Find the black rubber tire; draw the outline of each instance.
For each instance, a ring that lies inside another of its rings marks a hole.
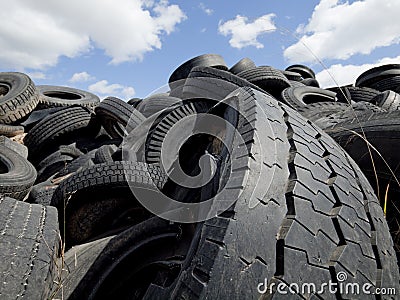
[[[61,169],[56,175],[57,178],[66,176],[73,173],[82,171],[82,170],[92,166],[95,165],[94,160],[97,149],[94,149],[80,156],[68,163],[65,167],[65,168]]]
[[[26,146],[12,140],[4,136],[0,136],[0,145],[7,147],[20,155],[26,159],[28,158],[28,149]]]
[[[132,98],[126,102],[131,105],[132,105],[132,107],[136,108],[137,106],[142,100],[141,98]]]
[[[56,108],[52,108],[44,109],[36,110],[36,109],[30,113],[28,117],[23,119],[23,122],[20,122],[20,125],[24,126],[26,133],[38,123],[46,117],[63,109],[65,108],[61,107],[54,107]]]
[[[336,94],[333,92],[319,88],[313,87],[305,86],[303,87],[290,87],[283,90],[281,95],[281,99],[287,104],[291,106],[296,109],[306,106],[309,104],[321,102],[335,102],[335,98]]]
[[[294,81],[301,82],[303,79],[301,75],[302,74],[300,74],[296,72],[288,71],[284,70],[280,70],[286,78],[290,81]]]
[[[6,196],[14,198],[18,200],[23,200],[30,190],[36,179],[37,174],[35,169],[29,161],[14,151],[4,145],[0,145],[0,167],[1,171],[0,176],[0,195]]]
[[[311,121],[315,122],[316,121],[322,118],[328,117],[333,114],[337,113],[337,112],[345,110],[349,107],[348,104],[337,102],[315,102],[317,103],[312,103],[307,105],[303,107],[298,108],[297,111],[303,116]]]
[[[56,174],[61,170],[65,169],[68,163],[84,154],[72,144],[67,146],[60,146],[59,150],[53,153],[41,161],[37,166],[38,174],[37,178],[36,183],[39,183],[47,180],[51,177]]]
[[[137,110],[142,113],[145,118],[149,117],[154,114],[166,108],[173,106],[178,105],[182,103],[181,99],[176,97],[172,97],[167,94],[163,94],[159,93],[161,94],[155,94],[148,97],[142,100],[136,107]]]
[[[65,270],[62,275],[63,287],[63,294],[58,293],[58,298],[64,297],[71,300],[78,299],[108,299],[112,298],[121,299],[168,299],[167,295],[156,293],[152,295],[146,294],[146,288],[153,283],[157,283],[157,278],[164,278],[168,285],[179,271],[179,267],[183,265],[190,243],[191,235],[187,225],[171,224],[164,220],[157,218],[152,218],[134,226],[117,235],[74,247],[65,253]],[[160,279],[159,284],[165,284]]]
[[[338,283],[336,275],[344,271],[347,275],[346,283],[369,283],[377,287],[399,287],[399,273],[389,231],[381,208],[367,180],[352,159],[329,137],[321,130],[291,109],[264,94],[253,91],[247,91],[239,97],[240,112],[246,117],[239,121],[238,129],[244,134],[245,144],[232,146],[242,148],[242,152],[233,158],[241,161],[241,168],[231,171],[235,182],[229,187],[229,199],[238,199],[232,207],[220,215],[204,222],[197,244],[190,262],[185,269],[180,272],[175,285],[165,289],[170,292],[166,299],[217,299],[221,297],[221,286],[224,298],[257,299],[260,295],[253,281],[264,283],[265,278],[267,287],[272,283],[285,282],[287,293],[290,284],[309,282],[318,286],[329,281]],[[273,178],[270,185],[257,191],[258,182],[255,178],[261,177],[262,182],[269,182],[268,173]],[[275,286],[268,298],[280,298]],[[348,297],[338,291],[333,297]],[[266,132],[266,117],[271,128]],[[160,290],[160,287],[150,287],[148,293],[152,294],[150,289]],[[313,297],[305,293],[297,298]],[[259,153],[262,146],[269,150]]]
[[[350,103],[351,101],[358,102],[362,101],[367,102],[372,102],[373,98],[380,94],[380,92],[374,89],[363,87],[353,87],[349,86],[351,87],[341,87],[336,94],[336,98],[338,102],[346,103]]]
[[[114,161],[112,157],[113,154],[117,151],[118,147],[115,145],[104,145],[102,146],[96,150],[94,159],[93,160],[94,164],[110,163]]]
[[[298,81],[289,80],[290,86],[293,87],[298,87],[305,86],[304,84]]]
[[[70,143],[78,138],[89,137],[95,137],[100,129],[100,125],[95,117],[88,108],[77,106],[72,106],[63,109],[43,119],[32,128],[24,138],[24,142],[29,150],[29,160],[35,164],[45,157],[56,150],[61,145]]]
[[[166,179],[162,174],[158,166],[153,166],[138,162],[117,161],[92,166],[74,174],[61,182],[53,195],[51,205],[58,207],[60,224],[65,224],[65,235],[64,240],[68,246],[75,245],[90,240],[111,230],[116,230],[121,224],[115,224],[115,220],[126,211],[133,208],[137,208],[136,217],[133,214],[133,219],[129,221],[129,225],[142,220],[140,212],[144,212],[147,217],[147,211],[137,202],[128,185],[135,185],[135,187],[151,190],[154,184],[159,190],[164,186]]]
[[[265,91],[276,97],[279,97],[282,91],[286,88],[290,87],[289,80],[284,76],[282,72],[278,70],[268,66],[261,66],[238,73],[237,75],[256,85]]]
[[[386,113],[377,113],[360,118],[354,118],[345,122],[337,124],[336,126],[327,130],[327,131],[353,158],[360,167],[379,197],[381,205],[386,206],[386,219],[389,225],[395,244],[398,259],[400,262],[400,250],[399,246],[400,240],[399,232],[400,228],[398,220],[400,216],[400,206],[398,200],[400,196],[400,187],[394,177],[400,179],[400,156],[398,151],[400,143],[400,111],[394,111]],[[365,135],[366,139],[379,153],[379,154],[372,148],[370,156],[365,140],[354,133],[356,133],[361,136]],[[382,157],[384,158],[391,169],[394,172],[394,176],[383,160]]]
[[[371,103],[378,105],[378,106],[387,111],[393,111],[400,110],[400,94],[390,90],[389,90],[379,94],[372,99],[371,98]]]
[[[51,291],[55,284],[60,266],[56,264],[57,258],[59,253],[60,245],[57,217],[57,212],[55,208],[41,205],[24,203],[7,197],[0,199],[0,226],[2,235],[0,246],[1,259],[0,270],[0,278],[2,279],[1,290],[1,299],[20,299],[22,298],[40,300],[41,299],[52,299]]]
[[[307,86],[317,87],[318,88],[320,87],[319,83],[316,79],[312,78],[307,78],[302,80],[301,79],[301,83],[302,83]]]
[[[58,186],[52,183],[52,179],[48,180],[34,185],[31,190],[27,199],[27,203],[39,204],[43,205],[48,206],[51,204],[51,200],[54,193],[57,187]]]
[[[290,66],[285,69],[286,71],[290,71],[299,73],[304,79],[311,78],[315,79],[315,74],[313,70],[305,65],[296,64]]]
[[[25,74],[16,72],[0,72],[0,124],[11,124],[21,119],[32,111],[38,103],[39,99],[39,95],[35,86],[30,77]]]
[[[226,96],[239,87],[243,87],[248,86],[262,91],[262,89],[242,78],[227,71],[217,69],[209,67],[194,67],[186,80],[182,90],[182,99],[201,98],[213,99],[219,101],[225,98]]]
[[[369,102],[360,101],[353,104],[344,109],[325,117],[319,119],[314,122],[322,129],[326,129],[336,125],[337,124],[353,119],[357,117],[363,118],[371,115],[378,112],[384,112],[384,110],[377,106]]]
[[[23,126],[19,126],[11,125],[0,124],[0,136],[13,137],[24,133],[24,128]]]
[[[173,110],[169,113],[161,118],[155,127],[149,133],[146,138],[144,156],[138,159],[143,160],[150,164],[154,164],[161,167],[161,151],[164,140],[165,137],[174,124],[178,122],[188,116],[192,115],[196,115],[202,113],[206,113],[210,110],[211,106],[204,101],[199,101],[197,102],[187,103]],[[197,149],[193,149],[193,151],[189,155],[193,157]]]
[[[73,105],[78,105],[90,108],[94,108],[98,105],[100,101],[99,97],[91,93],[86,91],[64,86],[39,85],[37,88],[40,94],[38,108],[43,109],[55,107],[65,107]]]
[[[356,80],[355,86],[360,87],[371,87],[376,83],[386,78],[400,75],[400,64],[388,64],[384,65],[372,68],[362,73]]]
[[[236,75],[239,73],[248,69],[255,68],[256,66],[256,64],[250,59],[246,57],[240,60],[234,65],[229,69],[229,72]]]
[[[400,76],[395,76],[391,77],[385,78],[373,84],[371,84],[371,88],[373,88],[379,91],[383,92],[389,90],[391,90],[398,93],[400,92]]]
[[[145,119],[142,113],[141,113],[130,105],[118,98],[114,97],[107,97],[95,108],[95,112],[101,122],[103,127],[112,138],[116,138],[123,139],[125,135],[125,131],[129,132],[142,123]],[[129,123],[129,129],[127,127]]]
[[[183,84],[182,80],[186,79],[192,69],[197,66],[209,67],[213,67],[218,69],[227,70],[228,69],[224,60],[223,57],[217,54],[205,54],[193,58],[185,62],[176,68],[170,76],[169,81],[168,79],[169,86],[173,89]]]

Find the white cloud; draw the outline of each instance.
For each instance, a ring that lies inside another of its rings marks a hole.
[[[34,79],[38,80],[42,80],[47,78],[46,74],[45,74],[42,72],[26,72],[26,73],[31,79],[36,80]]]
[[[101,48],[111,59],[111,63],[117,64],[122,62],[142,59],[145,53],[162,47],[161,36],[173,32],[178,24],[187,18],[178,5],[171,5],[165,0],[152,1],[144,0],[121,0],[117,2],[110,0],[99,1],[95,0],[85,0],[56,1],[40,0],[35,1],[23,0],[14,0],[7,4],[7,9],[0,10],[0,17],[2,21],[0,28],[0,67],[23,70],[24,68],[41,69],[56,65],[60,56],[75,57],[88,52],[94,47]]]
[[[199,6],[200,9],[209,16],[213,14],[214,11],[211,9],[206,7],[204,3],[200,3]]]
[[[313,13],[307,24],[298,26],[297,33],[301,36],[299,40],[284,51],[284,55],[290,62],[303,63],[316,61],[314,54],[319,60],[328,59],[340,59],[345,60],[356,54],[368,54],[372,51],[377,48],[399,43],[400,39],[400,22],[396,21],[400,13],[400,1],[396,0],[373,0],[355,1],[352,3],[335,0],[322,0],[315,8]]]
[[[358,65],[347,65],[337,64],[333,65],[326,69],[316,74],[316,77],[322,87],[330,87],[338,85],[341,86],[349,84],[354,84],[358,76],[365,71],[371,68],[379,66],[385,64],[392,64],[400,62],[400,56],[393,58],[389,58],[389,57],[381,59],[376,62],[368,64]],[[332,76],[334,79],[333,81]]]
[[[111,84],[106,80],[101,80],[89,86],[88,89],[90,92],[98,94],[102,96],[117,96],[125,98],[123,99],[128,99],[133,97],[135,95],[135,91],[133,87],[123,86],[124,85],[113,83],[115,84]]]
[[[258,48],[262,48],[265,46],[256,39],[263,33],[275,31],[276,29],[272,19],[275,17],[275,14],[267,14],[256,19],[252,22],[249,22],[247,17],[243,16],[237,15],[235,19],[229,20],[225,22],[220,21],[218,31],[219,29],[219,33],[225,36],[231,35],[229,42],[232,47],[240,49],[244,47],[251,46]]]
[[[86,82],[92,80],[96,79],[95,78],[85,71],[84,72],[76,73],[74,73],[72,77],[69,80],[69,82]]]

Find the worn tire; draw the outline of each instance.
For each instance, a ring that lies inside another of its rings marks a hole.
[[[315,79],[315,74],[313,70],[305,65],[296,64],[290,66],[285,69],[286,71],[290,71],[299,73],[304,79],[311,78]]]
[[[301,108],[309,104],[321,102],[335,102],[335,98],[336,94],[334,92],[314,87],[304,86],[302,87],[290,87],[283,90],[281,95],[281,99],[287,104],[295,108]]]
[[[53,298],[51,292],[55,285],[61,265],[57,265],[56,261],[59,253],[60,245],[57,217],[57,212],[55,208],[36,204],[30,204],[8,198],[0,198],[0,223],[1,233],[0,254],[2,263],[0,265],[0,276],[1,280],[0,291],[2,299],[19,299],[24,298],[36,300],[47,299]]]
[[[319,83],[316,79],[312,78],[307,78],[300,81],[300,82],[307,86],[317,87],[318,88],[320,87]]]
[[[398,93],[400,92],[400,76],[392,76],[394,77],[389,77],[381,80],[371,85],[371,88],[373,88],[379,91],[383,92],[389,90],[391,90]]]
[[[167,94],[163,94],[159,93],[161,94],[155,94],[148,97],[142,100],[136,107],[137,110],[142,113],[145,118],[149,117],[154,114],[164,109],[172,106],[181,104],[182,100],[181,99],[176,97],[172,97]]]
[[[243,78],[259,87],[265,91],[276,97],[280,96],[281,92],[286,88],[290,87],[289,80],[284,76],[282,72],[274,68],[267,66],[262,66],[251,69],[246,70],[239,73],[237,75]]]
[[[315,122],[321,118],[329,117],[331,115],[347,109],[348,105],[344,103],[336,102],[315,102],[317,103],[312,103],[302,107],[298,108],[297,111],[303,116],[311,121]]]
[[[68,163],[69,163],[81,155],[83,155],[83,153],[73,145],[69,145],[67,146],[60,146],[58,151],[51,154],[40,162],[37,166],[38,174],[37,178],[36,183],[39,183],[47,180],[51,177],[56,174],[61,170],[65,169]]]
[[[165,183],[166,178],[162,174],[157,166],[151,166],[144,163],[121,161],[113,162],[96,165],[86,168],[62,181],[54,193],[52,199],[51,204],[57,207],[59,212],[60,224],[66,224],[64,241],[70,246],[87,241],[112,230],[116,230],[123,225],[117,223],[118,217],[128,210],[133,208],[137,208],[137,214],[132,216],[131,222],[140,221],[144,208],[140,206],[129,188],[130,184],[136,187],[151,190],[154,183],[160,190]]]
[[[356,79],[355,86],[360,87],[371,87],[378,82],[382,80],[390,77],[399,76],[400,74],[400,64],[388,64],[384,65],[372,68],[364,72]]]
[[[0,136],[0,145],[7,147],[20,155],[24,158],[27,159],[28,157],[28,149],[26,146],[12,140],[4,136]]]
[[[48,206],[51,204],[51,200],[54,193],[57,187],[57,185],[53,184],[51,179],[48,180],[34,185],[31,190],[27,199],[27,203],[39,204],[43,205]]]
[[[393,111],[400,110],[400,94],[390,90],[389,90],[379,94],[372,99],[371,98],[371,103],[373,103],[377,105],[383,109],[389,111]]]
[[[224,60],[223,57],[217,54],[205,54],[193,58],[185,62],[176,68],[170,76],[169,81],[168,79],[169,86],[173,89],[183,84],[184,79],[186,79],[192,69],[197,66],[209,67],[213,67],[218,69],[227,70],[228,69]]]
[[[0,166],[1,170],[0,177],[0,195],[6,196],[14,198],[18,200],[23,200],[24,198],[29,192],[36,179],[37,174],[35,169],[29,161],[14,151],[4,145],[0,145]]]
[[[229,72],[236,75],[239,73],[248,69],[255,68],[256,66],[256,64],[250,59],[246,57],[240,60],[229,69]]]
[[[120,234],[73,247],[65,255],[65,263],[66,267],[62,275],[64,289],[57,294],[58,298],[64,297],[71,300],[78,299],[107,299],[111,298],[126,299],[167,299],[167,294],[156,293],[152,294],[146,294],[146,287],[151,284],[152,280],[160,276],[169,281],[174,279],[175,274],[184,263],[191,240],[190,225],[172,224],[159,218],[152,218],[130,228]],[[165,274],[168,269],[172,271]]]
[[[163,289],[169,292],[167,299],[216,299],[220,297],[222,286],[225,298],[260,298],[256,283],[266,283],[269,298],[281,298],[275,286],[282,281],[287,292],[290,284],[308,282],[318,286],[329,281],[338,282],[336,277],[339,272],[347,272],[347,283],[369,283],[377,287],[399,287],[399,274],[390,234],[381,208],[369,184],[356,164],[338,145],[321,130],[291,109],[264,94],[249,90],[239,95],[240,111],[246,117],[239,120],[238,128],[244,135],[246,144],[238,145],[234,143],[233,147],[242,147],[233,159],[240,160],[242,167],[231,171],[235,182],[226,187],[230,193],[227,199],[238,199],[232,207],[220,215],[205,221],[199,234],[197,246],[187,267],[179,273],[175,286]],[[272,282],[276,284],[271,293],[268,287]],[[333,297],[346,297],[338,291]],[[313,296],[306,292],[297,298]],[[150,287],[148,293],[154,291],[160,287]],[[256,182],[260,176],[264,184]],[[266,151],[260,152],[263,147]]]
[[[11,125],[0,124],[0,136],[13,137],[24,133],[24,128],[23,126],[19,126]]]
[[[62,86],[40,85],[37,88],[40,94],[38,108],[43,109],[55,107],[65,107],[73,105],[78,105],[90,108],[94,108],[98,105],[100,101],[99,97],[89,92],[73,88]]]
[[[95,137],[100,129],[100,126],[94,115],[86,108],[78,106],[74,106],[65,108],[43,119],[32,128],[24,138],[24,142],[29,150],[29,159],[35,164],[54,151],[61,145],[69,144],[78,137],[82,138],[86,136]]]
[[[93,162],[96,164],[106,163],[110,163],[114,161],[112,157],[113,154],[117,151],[118,147],[116,145],[110,144],[112,145],[104,145],[97,149],[95,153],[95,158],[94,156]]]
[[[380,94],[380,92],[376,90],[370,88],[362,87],[341,87],[343,88],[339,89],[336,95],[336,98],[338,102],[347,103],[351,103],[351,101],[358,102],[362,101],[367,102],[372,102],[373,98]]]
[[[95,109],[96,116],[99,118],[104,128],[111,137],[116,138],[122,139],[125,135],[125,131],[129,132],[131,130],[142,123],[146,118],[137,110],[122,100],[115,97],[108,97],[102,101]],[[129,128],[126,127],[129,123]]]
[[[35,86],[30,77],[25,74],[16,72],[2,72],[0,75],[0,95],[3,95],[0,98],[0,124],[11,124],[21,119],[32,111],[38,103],[39,99],[39,95]]]
[[[205,98],[220,101],[233,91],[240,87],[251,87],[262,91],[262,89],[242,78],[227,71],[217,69],[209,67],[196,67],[189,73],[182,90],[182,99],[201,98]]]

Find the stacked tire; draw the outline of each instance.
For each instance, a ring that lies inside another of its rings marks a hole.
[[[170,92],[125,101],[111,96],[102,100],[87,92],[65,87],[35,86],[28,76],[20,73],[0,73],[0,167],[0,217],[1,249],[4,257],[1,272],[0,295],[6,299],[26,297],[30,299],[60,298],[71,299],[121,298],[126,299],[161,299],[278,298],[284,293],[300,298],[347,298],[346,291],[338,289],[333,293],[292,288],[309,282],[320,288],[330,282],[339,285],[344,273],[348,284],[368,285],[375,289],[399,288],[398,238],[395,232],[398,217],[395,200],[399,193],[397,145],[398,120],[397,65],[383,66],[361,74],[355,85],[321,89],[312,69],[303,65],[293,65],[283,70],[268,66],[258,66],[247,57],[229,68],[220,54],[206,54],[191,59],[178,66],[169,79]]]

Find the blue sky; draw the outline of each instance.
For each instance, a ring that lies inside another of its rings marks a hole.
[[[144,97],[167,83],[169,76],[176,67],[186,60],[203,53],[216,53],[223,56],[229,67],[244,57],[249,57],[259,65],[269,65],[282,69],[293,63],[303,63],[314,69],[322,86],[328,87],[335,84],[329,74],[333,75],[338,84],[354,83],[356,77],[365,70],[378,64],[389,63],[400,63],[400,24],[397,20],[400,13],[400,0],[375,0],[353,1],[325,0],[212,1],[182,0],[87,0],[83,1],[39,0],[14,0],[7,3],[7,9],[0,12],[2,23],[0,30],[0,71],[21,71],[30,74],[36,84],[65,85],[91,91],[102,97],[115,96],[127,99],[134,97]]]

